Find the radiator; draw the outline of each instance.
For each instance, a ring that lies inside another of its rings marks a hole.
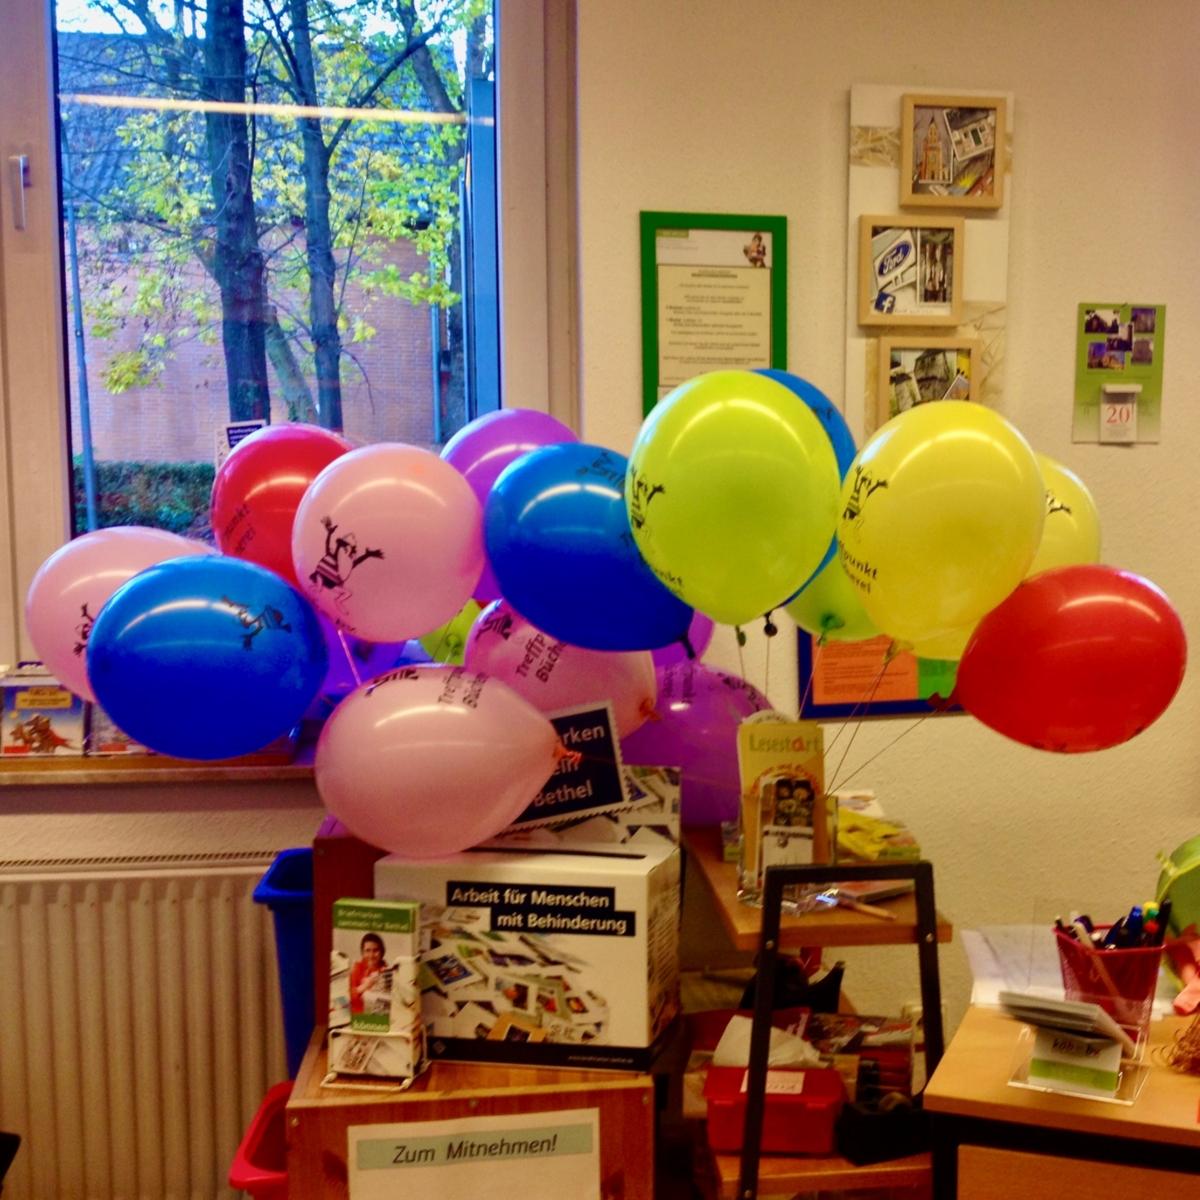
[[[4,1200],[209,1200],[236,1196],[225,1181],[238,1142],[269,1085],[287,1076],[271,913],[251,897],[273,855],[254,853],[155,859],[0,863],[0,1129],[21,1133],[23,1145],[4,1184]]]

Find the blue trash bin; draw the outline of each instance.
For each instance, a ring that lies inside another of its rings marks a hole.
[[[278,966],[289,1077],[295,1078],[314,1027],[313,922],[313,858],[311,846],[281,851],[253,892],[254,901],[269,906],[274,918]]]

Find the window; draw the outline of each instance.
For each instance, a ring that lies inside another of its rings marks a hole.
[[[541,4],[503,3],[496,40],[489,6],[478,0],[450,0],[433,9],[409,3],[254,0],[213,8],[220,19],[242,12],[217,41],[202,6],[174,0],[60,0],[54,33],[38,0],[14,0],[13,37],[0,46],[3,160],[3,459],[0,522],[13,532],[0,563],[0,662],[15,656],[23,591],[37,565],[74,530],[117,519],[201,532],[217,439],[228,421],[301,419],[341,428],[358,441],[395,440],[436,447],[472,414],[499,404],[501,384],[518,383],[522,406],[547,407],[550,351],[528,332],[540,327],[547,337],[545,46]],[[522,299],[523,347],[498,343],[499,308],[514,294]],[[59,219],[50,135],[53,94],[58,93],[62,207]],[[498,119],[469,120],[471,104],[489,105],[495,77],[502,77]],[[504,198],[505,228],[498,239],[491,188],[498,176]],[[14,163],[25,154],[28,187],[17,187]],[[57,40],[58,79],[51,85],[49,44]],[[494,282],[497,257],[507,266],[501,288]],[[557,13],[548,34],[565,33]]]

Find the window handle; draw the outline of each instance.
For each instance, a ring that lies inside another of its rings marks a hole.
[[[11,155],[8,160],[10,192],[14,228],[18,231],[24,231],[26,227],[26,210],[25,191],[29,186],[29,155]]]

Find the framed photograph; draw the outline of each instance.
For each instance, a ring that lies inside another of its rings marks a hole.
[[[981,366],[981,345],[978,339],[928,336],[924,337],[886,337],[879,340],[878,390],[877,416],[879,425],[919,404],[954,399],[974,401],[978,395]]]
[[[674,388],[697,375],[719,369],[787,368],[787,222],[784,216],[643,211],[640,215],[643,387],[643,407],[646,414]]]
[[[961,318],[964,226],[962,218],[946,216],[931,217],[864,215],[860,216],[859,275],[859,324],[873,326],[955,326]]]
[[[990,209],[999,208],[1003,203],[1004,154],[1006,131],[1004,98],[934,94],[904,94],[901,103],[900,205]]]

